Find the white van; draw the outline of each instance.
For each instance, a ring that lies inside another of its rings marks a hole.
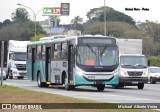
[[[139,90],[144,88],[144,83],[147,83],[148,81],[148,63],[146,58],[145,55],[137,54],[123,54],[119,56],[119,67],[118,71],[120,79],[119,77],[119,84],[117,85],[112,86],[115,88],[127,86],[137,86]]]
[[[156,82],[160,82],[160,67],[152,66],[150,68],[149,66],[149,71],[148,80],[149,80],[151,84],[155,84]]]

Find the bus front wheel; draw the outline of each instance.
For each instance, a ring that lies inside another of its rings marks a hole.
[[[50,86],[44,83],[46,82],[42,82],[41,77],[41,73],[39,72],[37,76],[37,83],[39,87],[47,87]]]
[[[103,91],[105,87],[105,85],[103,84],[98,84],[97,87],[98,92],[99,91]]]

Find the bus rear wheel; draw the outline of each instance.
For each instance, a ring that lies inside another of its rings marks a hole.
[[[98,92],[99,91],[103,91],[105,87],[105,85],[103,84],[98,84],[97,87]]]

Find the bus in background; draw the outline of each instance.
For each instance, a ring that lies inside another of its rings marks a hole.
[[[89,35],[91,36],[74,36],[62,38],[53,39],[49,40],[47,39],[28,43],[27,48],[27,75],[28,79],[32,80],[37,81],[39,87],[47,87],[50,85],[64,85],[64,86],[66,90],[70,90],[77,86],[86,85],[90,85],[96,87],[98,91],[103,91],[105,87],[105,85],[114,85],[118,84],[119,78],[117,69],[119,64],[118,59],[119,61],[119,56],[118,49],[116,41],[116,39],[112,37],[102,36],[95,36]]]

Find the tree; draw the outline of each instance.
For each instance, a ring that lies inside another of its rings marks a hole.
[[[3,26],[4,26],[8,25],[12,23],[9,19],[7,19],[3,21]]]
[[[6,26],[3,26],[0,30],[0,36],[1,34],[0,39],[3,40],[23,40],[21,38],[21,34],[24,30],[22,26],[21,28],[21,25],[18,23],[13,23]]]
[[[8,19],[6,20],[1,24],[0,25],[0,36],[1,34],[0,38],[2,39],[9,40],[13,39],[16,40],[29,40],[34,36],[35,32],[35,22],[32,21],[28,19],[28,13],[25,9],[21,8],[20,8],[16,9],[16,10],[14,14],[12,14],[13,19],[12,17],[13,22],[12,22],[9,20]],[[37,25],[37,29],[36,31],[37,35],[42,34],[46,35],[46,33],[39,24],[38,22]]]
[[[42,34],[40,34],[35,37],[31,37],[30,41],[36,41],[40,39],[41,38],[46,37],[46,35]]]
[[[78,30],[82,31],[83,29],[83,24],[82,26],[83,22],[83,18],[79,17],[81,16],[75,16],[77,17],[73,17],[75,18],[71,20],[71,24],[73,24],[73,28],[76,30]]]
[[[106,13],[106,21],[121,22],[125,22],[130,24],[135,25],[135,22],[132,17],[129,16],[121,12],[117,11],[112,8],[106,6],[104,7],[105,6],[97,8],[90,9],[90,11],[86,13],[88,14],[86,15],[89,20],[99,21],[100,22],[104,22],[104,9]]]
[[[28,21],[29,20],[29,16],[27,10],[24,8],[17,8],[15,12],[16,13],[12,13],[12,20],[15,22],[21,22]]]
[[[35,28],[34,24],[35,26],[34,22],[30,21],[24,21],[26,22],[22,23],[22,28],[23,26],[24,30],[21,35],[21,38],[24,40],[30,40],[32,36],[33,37],[35,32]],[[44,32],[41,26],[40,27],[39,23],[36,24],[37,28],[36,26],[36,31],[37,35],[44,34],[42,35],[46,35],[46,34],[45,30]]]
[[[147,21],[138,25],[138,26],[141,31],[143,31],[143,53],[146,55],[151,55],[149,56],[153,55],[156,56],[160,54],[160,48],[159,50],[160,42],[160,25],[159,23],[151,22],[147,20],[145,20]]]
[[[141,30],[139,30],[136,26],[123,22],[106,22],[106,35],[111,35],[116,37],[129,38],[142,38],[142,34]],[[104,22],[96,22],[84,30],[84,33],[87,34],[91,34],[96,35],[94,34],[99,34],[103,35],[104,33]]]

